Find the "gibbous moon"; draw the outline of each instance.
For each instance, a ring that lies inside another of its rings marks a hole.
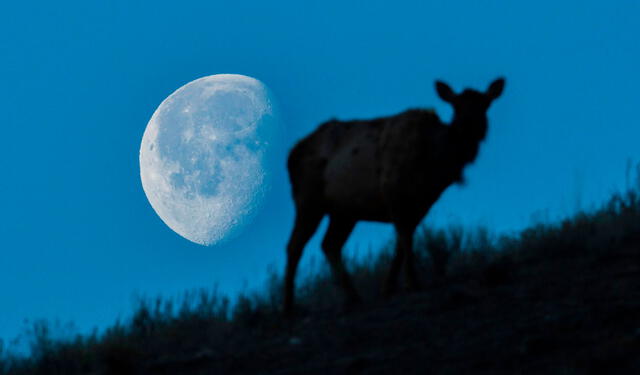
[[[218,74],[197,79],[179,88],[162,102],[151,117],[143,136],[140,149],[140,171],[143,189],[153,209],[170,228],[188,240],[204,245],[213,245],[234,233],[252,218],[260,204],[268,184],[269,172],[267,164],[277,136],[278,122],[274,113],[273,101],[267,87],[258,80],[247,76],[231,74]]]

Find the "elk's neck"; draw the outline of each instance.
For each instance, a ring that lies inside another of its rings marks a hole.
[[[457,167],[462,168],[466,165],[473,162],[477,157],[480,144],[486,137],[488,124],[486,117],[478,119],[474,119],[473,122],[468,121],[454,117],[449,129],[452,155],[450,160],[453,160]]]

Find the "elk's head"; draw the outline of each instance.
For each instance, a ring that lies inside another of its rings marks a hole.
[[[451,125],[457,128],[459,132],[467,137],[478,139],[484,139],[487,129],[487,120],[486,113],[492,102],[501,95],[506,81],[502,77],[492,82],[486,91],[482,92],[471,89],[465,89],[462,93],[457,94],[445,83],[440,81],[436,81],[436,90],[440,98],[453,106],[454,112],[454,116]]]

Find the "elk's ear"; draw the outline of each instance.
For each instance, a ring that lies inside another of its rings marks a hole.
[[[443,101],[451,103],[455,97],[456,96],[452,89],[446,84],[444,82],[440,81],[436,81],[436,90],[439,96]]]
[[[487,89],[486,94],[491,100],[493,100],[497,98],[501,95],[504,88],[505,83],[505,79],[503,78],[498,78],[490,84],[489,88]]]

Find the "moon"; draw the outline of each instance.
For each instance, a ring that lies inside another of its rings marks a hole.
[[[181,236],[193,242],[203,245],[213,245],[238,233],[240,228],[250,222],[261,204],[269,184],[270,173],[267,165],[277,137],[278,123],[273,99],[267,87],[258,80],[247,76],[234,74],[218,74],[200,78],[186,84],[174,92],[159,105],[147,125],[141,142],[139,158],[142,186],[150,204],[164,223]]]

